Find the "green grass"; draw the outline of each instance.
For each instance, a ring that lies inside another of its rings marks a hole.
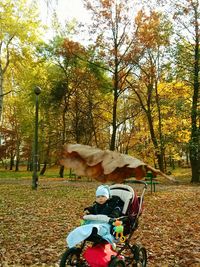
[[[17,180],[28,180],[32,179],[33,172],[31,170],[31,172],[26,170],[26,166],[20,166],[20,170],[16,171],[12,170],[13,171],[2,169],[4,168],[0,168],[0,180],[2,179]],[[189,168],[177,168],[173,170],[171,170],[171,174],[169,176],[174,177],[177,182],[185,184],[190,183],[191,179],[191,169]],[[60,179],[59,172],[59,166],[53,166],[55,167],[47,168],[45,174],[40,176],[40,172],[37,173],[40,181],[47,179],[52,179],[52,180],[56,179]],[[90,181],[92,180],[86,177],[82,177],[81,180],[77,178],[70,177],[69,174],[69,170],[64,170],[64,178],[67,179],[74,181]],[[160,177],[157,177],[160,183],[168,184],[170,182],[165,178],[162,177],[162,176],[158,176]]]
[[[15,179],[24,179],[31,178],[33,173],[32,171],[27,171],[25,167],[21,167],[19,171],[10,170],[6,170],[1,168],[0,171],[0,178]],[[58,167],[56,168],[47,169],[45,173],[42,177],[50,178],[59,177],[59,169]],[[39,177],[40,176],[39,174],[39,170],[38,173]]]
[[[26,179],[31,177],[32,175],[32,173],[31,172],[23,171],[11,171],[0,169],[0,179],[22,179],[26,178]]]
[[[6,170],[2,168],[0,168],[0,179],[13,179],[17,180],[26,179],[31,179],[33,174],[33,172],[31,171],[27,171],[25,166],[21,166],[19,171],[10,170]],[[40,175],[40,172],[37,173],[39,177],[39,179],[48,179],[53,178],[51,179],[60,178],[59,173],[59,166],[55,167],[49,168],[48,167],[44,175]],[[70,170],[65,170],[64,173],[64,178],[70,178],[69,171]],[[80,180],[88,180],[87,178],[83,178]],[[71,178],[71,180],[75,180],[75,178]]]

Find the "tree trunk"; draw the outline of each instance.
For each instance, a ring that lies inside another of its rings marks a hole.
[[[175,168],[175,164],[174,159],[170,156],[169,160],[170,166],[174,171]]]
[[[47,163],[45,160],[42,170],[40,171],[40,175],[44,175],[45,171],[46,171]]]
[[[159,134],[160,150],[160,164],[159,166],[161,171],[165,172],[166,171],[165,156],[165,148],[163,135],[162,128],[162,122],[161,113],[159,97],[158,92],[157,84],[157,80],[156,79],[155,86],[156,99],[156,103],[158,114],[158,130]]]
[[[19,167],[20,157],[20,142],[18,139],[17,143],[16,152],[16,160],[15,171],[19,171]]]
[[[197,128],[197,109],[194,108],[194,103],[196,102],[195,97],[196,94],[194,94],[193,101],[192,116],[192,121],[191,138],[189,147],[190,153],[190,158],[192,173],[192,177],[191,182],[194,183],[200,183],[200,128]]]
[[[32,159],[29,159],[27,165],[27,171],[31,171],[29,172],[33,171],[33,163]]]
[[[28,161],[26,166],[26,170],[29,171],[30,171],[30,162]]]
[[[164,157],[162,151],[160,149],[155,133],[153,125],[152,117],[151,115],[150,108],[148,108],[147,115],[149,126],[152,142],[154,146],[155,152],[156,157],[158,162],[158,166],[161,171],[164,171]]]
[[[15,171],[19,171],[19,158],[16,159]]]
[[[112,123],[112,132],[110,146],[110,150],[114,151],[115,150],[116,142],[117,124],[117,111],[118,93],[118,61],[117,56],[115,56],[115,67],[114,78],[113,99],[113,106]],[[115,43],[115,51],[116,51],[115,55],[118,55],[117,54],[117,46]]]
[[[112,123],[112,133],[111,137],[110,150],[114,151],[115,150],[116,140],[116,136],[117,128],[116,124],[117,116],[117,97],[114,97],[113,106],[113,112],[112,116],[113,114]]]
[[[60,166],[60,168],[59,172],[60,178],[64,178],[64,166]]]
[[[3,103],[3,72],[1,66],[0,67],[0,123],[2,118]]]
[[[10,160],[10,170],[12,170],[14,165],[14,157],[15,156],[11,155]]]
[[[200,183],[200,125],[198,126],[199,115],[198,112],[198,105],[199,105],[198,101],[200,96],[199,95],[200,87],[199,78],[199,62],[200,64],[199,55],[200,51],[199,46],[199,33],[198,14],[198,10],[194,8],[195,14],[195,43],[194,64],[194,74],[193,97],[191,115],[191,136],[189,150],[190,148],[190,159],[192,171],[192,177],[191,182],[194,183]]]

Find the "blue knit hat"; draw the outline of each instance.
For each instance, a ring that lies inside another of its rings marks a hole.
[[[110,190],[108,186],[106,185],[101,185],[97,188],[96,193],[96,197],[100,196],[104,196],[108,198],[110,197]]]

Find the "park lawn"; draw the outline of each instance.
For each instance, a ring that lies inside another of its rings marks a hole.
[[[53,181],[45,180],[40,182],[39,186],[37,191],[31,190],[31,183],[9,183],[0,183],[0,266],[6,267],[7,266],[57,266],[61,255],[65,248],[65,240],[67,233],[75,227],[79,225],[82,214],[83,208],[93,202],[95,189],[99,183],[82,181]],[[148,267],[162,267],[166,266],[179,267],[184,267],[188,266],[195,267],[200,266],[200,197],[200,187],[188,184],[186,185],[169,184],[159,188],[156,193],[150,194],[149,189],[145,195],[144,208],[143,213],[140,219],[139,227],[134,236],[133,243],[137,242],[145,246],[148,252]]]
[[[9,179],[15,180],[22,179],[28,179],[32,177],[32,173],[30,172],[24,171],[26,170],[16,171],[18,172],[14,171],[9,171],[2,169],[0,169],[0,180]]]
[[[12,171],[3,169],[5,168],[0,168],[0,181],[4,182],[5,180],[16,181],[27,180],[31,180],[33,175],[33,171],[28,171],[26,170],[26,166],[20,166],[20,167],[19,171],[11,170]],[[47,168],[44,174],[45,175],[40,175],[40,173],[38,170],[37,174],[40,180],[46,180],[50,179],[51,181],[56,180],[63,180],[67,179],[68,180],[76,180],[80,179],[73,173],[70,174],[70,170],[65,169],[64,172],[64,179],[62,178],[60,178],[59,171],[60,166],[52,166],[54,167]],[[82,181],[83,180],[89,181],[90,179],[86,177],[82,177]]]
[[[31,179],[33,174],[33,172],[32,171],[28,171],[26,170],[26,166],[20,166],[20,167],[19,171],[11,170],[13,171],[6,170],[2,168],[0,168],[0,180],[5,179],[21,180],[22,179]],[[47,169],[44,175],[42,176],[39,175],[39,173],[38,171],[38,176],[40,176],[41,179],[46,178],[58,178],[59,176],[59,167],[57,166],[58,167],[47,168]],[[69,176],[68,171],[64,174],[67,176]]]

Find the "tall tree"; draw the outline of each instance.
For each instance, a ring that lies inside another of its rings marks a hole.
[[[1,16],[0,19],[0,25],[1,29],[0,34],[0,121],[2,116],[3,102],[3,96],[10,92],[4,90],[4,82],[6,73],[9,67],[10,63],[12,59],[12,55],[16,53],[23,58],[23,49],[28,45],[33,42],[38,34],[38,30],[39,24],[37,17],[36,8],[34,4],[30,4],[30,1],[24,0],[15,1],[11,0],[2,0],[0,3]]]
[[[133,23],[133,18],[134,14],[133,10],[133,2],[129,0],[106,0],[108,1],[100,0],[97,1],[93,0],[84,0],[86,7],[91,11],[93,24],[91,27],[91,32],[90,34],[95,44],[94,46],[97,58],[104,62],[104,67],[108,72],[112,80],[112,91],[113,95],[111,131],[110,150],[116,150],[116,138],[120,123],[118,116],[120,112],[118,103],[119,99],[123,92],[127,89],[125,81],[130,69],[128,65],[128,59],[131,49],[134,44],[135,29]],[[136,59],[140,51],[135,50],[134,55]]]
[[[4,144],[7,148],[7,155],[4,156],[10,157],[10,168],[11,170],[14,164],[14,158],[16,163],[15,168],[17,172],[19,169],[19,164],[21,157],[23,153],[22,152],[23,148],[28,148],[29,152],[29,156],[30,154],[31,140],[30,136],[33,131],[32,123],[33,119],[32,112],[32,106],[27,104],[27,99],[22,97],[16,94],[15,96],[11,96],[6,99],[6,106],[4,114],[4,127],[0,130],[4,140]],[[23,160],[27,160],[27,158],[23,158]]]
[[[136,19],[136,23],[138,26],[138,30],[136,34],[139,43],[142,48],[143,52],[142,56],[138,59],[137,63],[134,59],[130,59],[130,64],[137,66],[137,70],[133,68],[132,74],[133,80],[128,79],[128,82],[136,95],[142,108],[146,115],[149,126],[150,134],[154,147],[158,165],[161,170],[164,171],[164,156],[165,146],[163,137],[162,122],[160,100],[158,89],[159,82],[163,81],[166,70],[166,57],[171,29],[171,25],[167,19],[161,14],[155,11],[150,11],[148,15],[142,10],[138,12]]]
[[[200,17],[200,7],[199,0],[184,0],[177,2],[175,6],[176,10],[174,14],[174,18],[177,24],[177,42],[179,45],[179,50],[181,52],[177,58],[177,66],[181,72],[182,77],[178,77],[182,80],[184,76],[184,81],[191,87],[192,95],[191,120],[191,136],[189,144],[190,155],[190,159],[192,171],[192,177],[191,182],[196,183],[200,183],[200,23],[199,25]]]
[[[59,134],[60,140],[58,140],[61,145],[68,141],[69,142],[81,142],[86,144],[97,143],[96,126],[95,127],[96,115],[96,111],[103,101],[103,84],[106,80],[103,76],[103,71],[99,71],[95,65],[89,63],[90,55],[90,51],[87,51],[82,45],[67,38],[56,38],[48,48],[47,50],[49,54],[49,60],[54,62],[54,66],[51,65],[51,77],[48,78],[51,80],[51,91],[49,97],[49,102],[50,110],[56,112],[59,123]],[[62,177],[64,169],[61,166],[60,174]],[[52,70],[54,73],[52,76]]]

